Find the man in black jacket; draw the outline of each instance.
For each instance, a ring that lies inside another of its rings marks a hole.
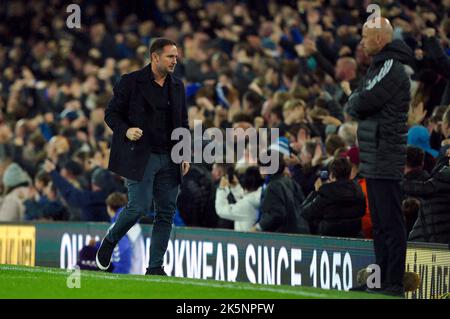
[[[166,275],[162,267],[163,257],[166,251],[176,208],[176,200],[182,175],[186,174],[190,165],[184,161],[181,168],[173,162],[170,156],[172,146],[171,134],[174,129],[182,127],[188,129],[184,84],[172,75],[176,65],[178,56],[176,44],[169,39],[156,39],[150,47],[151,63],[139,71],[124,75],[114,89],[114,95],[105,112],[105,121],[113,131],[112,144],[109,165],[110,170],[126,178],[128,193],[128,204],[112,228],[103,240],[96,259],[98,267],[102,270],[108,269],[113,249],[118,242],[151,206],[153,199],[155,200],[156,214],[153,229],[149,264],[146,274],[153,275]]]
[[[380,17],[367,22],[363,27],[362,40],[363,47],[367,54],[372,56],[372,64],[357,90],[352,93],[346,106],[346,112],[358,121],[358,140],[361,153],[361,174],[366,178],[370,209],[374,230],[374,245],[376,260],[381,270],[381,289],[388,294],[403,295],[403,275],[405,270],[406,248],[406,238],[404,221],[401,209],[401,189],[400,182],[403,177],[406,158],[407,116],[410,100],[410,80],[405,70],[404,64],[413,64],[412,50],[399,40],[393,41],[393,30],[389,20]]]
[[[417,197],[421,199],[419,211],[419,215],[409,235],[409,240],[414,241],[428,242],[450,244],[450,166],[449,160],[450,151],[445,158],[443,156],[432,173],[432,177],[426,181],[411,181],[404,184],[404,191],[407,195]]]
[[[329,163],[330,182],[322,184],[321,179],[318,179],[316,183],[316,190],[309,195],[303,203],[301,209],[301,215],[310,223],[311,233],[326,236],[349,237],[362,237],[362,225],[361,220],[365,213],[366,205],[364,195],[360,186],[354,181],[350,179],[351,173],[351,162],[346,158],[338,158]]]
[[[300,215],[300,206],[304,199],[303,193],[299,185],[291,178],[284,174],[286,166],[285,162],[281,153],[279,154],[279,166],[277,172],[272,175],[268,175],[264,166],[260,164],[260,173],[266,179],[262,189],[260,212],[259,221],[255,226],[255,230],[262,231],[288,233],[301,233],[306,234],[310,233],[308,224],[304,218]]]

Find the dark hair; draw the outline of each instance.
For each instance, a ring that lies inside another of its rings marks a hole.
[[[52,179],[51,178],[50,174],[49,174],[43,170],[39,170],[41,171],[38,171],[35,177],[36,182],[37,181],[41,181],[46,187],[49,184]]]
[[[244,173],[242,180],[242,185],[244,189],[250,191],[250,192],[255,191],[263,184],[263,180],[259,172],[259,168],[256,166],[250,166],[252,167],[248,167]]]
[[[412,146],[408,146],[407,148],[407,152],[406,165],[411,168],[419,168],[423,167],[425,154],[423,150],[417,147]]]
[[[242,112],[239,112],[234,115],[232,119],[232,123],[245,122],[252,124],[253,122],[253,121],[251,116]]]
[[[153,41],[152,42],[150,48],[150,56],[154,53],[161,54],[162,51],[165,46],[172,45],[176,46],[176,43],[173,41],[169,39],[163,38],[158,38]]]
[[[83,168],[81,164],[73,160],[70,160],[66,162],[63,167],[71,174],[75,176],[79,176],[80,175],[83,173]]]
[[[278,156],[279,166],[277,172],[274,174],[279,174],[283,172],[284,171],[286,167],[286,163],[284,159],[284,155],[278,151],[266,150],[265,152],[265,156],[271,158],[272,158],[272,152]],[[273,164],[271,162],[267,163],[262,163],[261,158],[262,157],[258,157],[258,166],[261,167],[268,167]]]
[[[271,113],[275,114],[282,122],[284,120],[283,113],[283,105],[277,105],[271,109],[270,112]]]
[[[289,129],[289,133],[293,135],[296,138],[300,130],[304,129],[307,137],[311,135],[311,131],[309,127],[304,123],[295,123],[291,125]]]
[[[420,208],[420,202],[418,199],[414,198],[408,198],[404,200],[403,200],[401,209],[402,209],[403,214],[407,217],[414,216],[416,215]]]
[[[351,172],[351,164],[348,158],[338,158],[336,159],[335,159],[329,164],[328,169],[330,173],[332,173],[336,180],[347,180],[350,178]]]
[[[106,205],[110,207],[111,207],[111,209],[115,211],[120,208],[125,206],[127,203],[127,197],[125,194],[118,192],[113,192],[107,197],[106,201]]]
[[[339,135],[335,134],[330,134],[326,139],[325,145],[326,151],[329,155],[334,155],[335,151],[340,148],[344,148],[345,147],[345,143],[341,137]]]
[[[263,102],[263,98],[257,93],[251,90],[247,91],[246,91],[243,96],[243,100],[247,100],[252,106],[253,107],[257,108],[261,107]]]

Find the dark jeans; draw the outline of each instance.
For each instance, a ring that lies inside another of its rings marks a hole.
[[[403,287],[403,278],[405,270],[405,266],[407,242],[405,225],[401,207],[402,194],[400,182],[392,180],[370,179],[366,178],[369,204],[373,227],[373,233],[374,247],[377,265],[380,266],[381,274],[381,281],[382,285],[389,286],[394,285]]]
[[[128,231],[144,214],[148,210],[154,198],[156,215],[154,221],[152,233],[149,262],[149,268],[161,267],[164,255],[166,251],[172,227],[173,219],[176,208],[176,201],[179,189],[179,167],[171,161],[170,154],[161,154],[151,153],[142,181],[127,180],[128,196],[128,203],[125,209],[121,213],[113,227],[108,233],[106,237],[110,242],[116,244]]]

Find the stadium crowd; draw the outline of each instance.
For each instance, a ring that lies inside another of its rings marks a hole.
[[[359,173],[360,155],[356,136],[357,124],[345,110],[348,98],[368,69],[371,60],[361,48],[361,29],[370,14],[366,11],[369,1],[335,0],[295,1],[201,1],[197,0],[119,1],[73,1],[81,6],[81,29],[66,27],[66,2],[59,0],[45,1],[9,1],[0,7],[0,172],[1,180],[0,221],[64,220],[75,221],[110,221],[105,200],[113,193],[127,193],[122,179],[107,170],[112,132],[104,122],[104,113],[120,75],[135,71],[149,63],[149,46],[153,38],[167,37],[178,44],[179,60],[174,74],[185,82],[190,130],[194,130],[195,120],[201,120],[203,128],[279,128],[280,136],[276,146],[280,154],[280,169],[274,178],[263,177],[246,156],[237,159],[237,164],[193,164],[181,187],[175,224],[180,225],[253,231],[287,232],[350,237],[373,238],[365,180]],[[377,1],[381,8],[381,14],[392,22],[395,39],[404,41],[412,51],[407,69],[411,79],[411,104],[409,109],[407,163],[403,180],[404,199],[402,206],[410,240],[450,243],[450,0],[398,0],[394,1]],[[150,206],[147,222],[151,222],[152,210]]]

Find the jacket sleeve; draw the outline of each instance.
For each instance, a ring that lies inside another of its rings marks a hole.
[[[109,103],[105,111],[105,120],[106,124],[110,127],[113,132],[119,136],[125,136],[126,132],[129,127],[127,120],[129,104],[130,88],[129,89],[130,81],[127,75],[123,75],[118,84],[116,84],[113,90],[113,97]]]
[[[319,51],[317,51],[311,56],[315,58],[320,68],[329,75],[334,78],[335,78],[335,70],[333,64]]]
[[[274,231],[279,228],[283,221],[286,214],[284,202],[281,194],[271,187],[268,187],[261,207],[262,212],[261,217],[259,224],[262,230],[267,231]]]
[[[224,189],[218,188],[216,195],[216,201],[215,203],[216,213],[222,218],[235,221],[241,221],[248,220],[248,213],[254,209],[250,203],[248,198],[242,198],[238,200],[235,204],[229,204],[227,198],[229,191]]]
[[[429,37],[424,40],[424,51],[430,56],[434,63],[438,68],[436,71],[440,74],[446,77],[447,79],[450,78],[450,59],[445,53],[443,49],[440,45],[436,37]]]
[[[43,205],[36,201],[31,199],[29,199],[24,202],[25,210],[25,219],[28,220],[38,219],[40,217],[44,215],[44,210]]]
[[[243,198],[244,196],[244,191],[241,185],[239,184],[236,186],[231,188],[231,192],[232,192],[234,197],[237,201]]]
[[[55,170],[50,173],[52,180],[55,186],[60,192],[69,205],[76,207],[82,207],[84,203],[89,203],[91,200],[91,196],[92,192],[88,191],[85,191],[78,189],[71,184]]]
[[[385,61],[379,72],[362,87],[357,90],[350,96],[345,109],[350,115],[363,120],[364,118],[380,111],[385,105],[388,100],[390,100],[394,93],[398,91],[400,87],[404,82],[401,75],[406,75],[401,64],[391,59]]]
[[[323,215],[324,209],[326,206],[326,201],[325,199],[319,192],[313,191],[306,199],[302,205],[301,208],[301,214],[305,219],[309,221],[314,220],[321,219]]]
[[[0,221],[22,221],[23,217],[22,210],[19,200],[11,197],[6,197],[3,202],[0,206]]]

